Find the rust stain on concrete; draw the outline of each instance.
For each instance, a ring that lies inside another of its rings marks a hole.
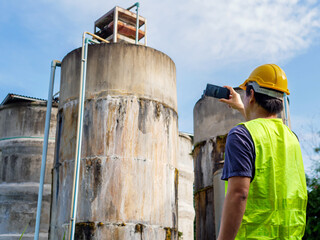
[[[94,237],[96,229],[96,226],[94,222],[79,222],[75,224],[75,239],[80,240],[88,240],[95,239],[92,237]]]

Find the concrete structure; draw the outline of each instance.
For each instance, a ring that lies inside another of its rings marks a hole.
[[[0,107],[0,239],[18,239],[26,226],[28,226],[24,235],[23,239],[33,239],[35,225],[40,173],[44,130],[45,126],[46,101],[22,96],[9,94]],[[40,235],[41,239],[48,239],[50,199],[51,189],[51,173],[53,158],[56,123],[57,104],[53,104],[51,119],[50,138],[49,142],[43,200]]]
[[[226,105],[211,97],[206,97],[199,100],[194,107],[194,150],[193,155],[194,159],[195,191],[196,229],[196,240],[210,240],[215,239],[220,221],[221,214],[224,197],[224,182],[218,179],[221,174],[221,168],[223,167],[226,138],[229,131],[238,123],[245,121],[239,112],[226,106]],[[236,89],[237,92],[244,93],[241,89]]]
[[[195,213],[193,203],[193,193],[194,173],[193,168],[192,147],[193,143],[191,135],[184,133],[179,132],[179,148],[178,167],[179,173],[178,196],[178,220],[179,232],[181,232],[181,239],[186,240],[194,240],[194,221]]]
[[[178,178],[177,163],[178,139],[177,116],[176,79],[175,65],[169,57],[162,53],[148,47],[120,43],[110,44],[90,45],[88,51],[86,96],[85,105],[78,208],[75,239],[178,239],[178,218]],[[70,217],[71,196],[73,179],[74,159],[80,73],[81,49],[76,49],[68,54],[62,61],[56,152],[54,171],[50,234],[50,239],[61,239],[68,228]]]
[[[222,170],[224,162],[224,157],[226,138],[229,131],[236,125],[241,122],[246,121],[238,111],[228,107],[226,104],[222,103],[216,98],[206,97],[199,100],[194,107],[194,150],[193,154],[194,160],[195,182],[195,193],[196,225],[196,240],[215,239],[218,235],[223,204],[225,193],[225,183],[221,180]],[[234,88],[243,97],[245,92],[238,88]],[[281,112],[277,117],[284,119],[284,112]],[[289,116],[289,126],[290,124],[290,114]]]

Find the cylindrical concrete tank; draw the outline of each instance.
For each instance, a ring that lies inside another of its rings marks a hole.
[[[183,233],[181,239],[186,240],[194,240],[194,219],[195,213],[194,209],[193,196],[194,171],[193,168],[192,147],[193,143],[191,135],[185,133],[179,132],[179,149],[178,166],[179,174],[178,197],[178,212],[179,232]]]
[[[46,108],[46,103],[34,101],[36,102],[18,102],[0,106],[0,239],[18,239],[26,226],[28,226],[22,239],[33,239],[36,218],[42,151],[45,124]],[[47,161],[45,182],[44,186],[40,230],[40,239],[48,239],[49,220],[50,208],[51,180],[52,178],[51,173],[54,149],[54,142],[56,123],[57,105],[54,104],[52,109]]]
[[[217,178],[223,166],[226,138],[229,131],[238,123],[245,121],[239,112],[233,109],[229,108],[223,103],[212,97],[206,97],[199,100],[194,107],[194,150],[193,155],[194,159],[195,191],[196,227],[196,240],[209,240],[216,239],[217,235],[216,226],[220,226],[220,216],[222,211],[224,196],[224,182]],[[236,89],[239,93],[243,94],[242,89]],[[215,201],[219,201],[218,205]]]
[[[90,45],[88,50],[87,71],[87,82],[85,104],[78,207],[75,239],[177,239],[177,231],[178,211],[177,207],[178,183],[177,159],[178,143],[176,79],[175,64],[168,56],[151,48],[128,44],[119,43],[113,44]],[[81,49],[76,49],[68,54],[62,61],[56,154],[55,162],[50,230],[50,239],[61,239],[67,230],[70,219],[71,196],[73,179],[74,159],[80,73]]]

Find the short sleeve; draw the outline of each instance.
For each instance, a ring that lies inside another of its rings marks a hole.
[[[249,132],[244,125],[238,125],[232,129],[229,133],[227,139],[225,151],[225,161],[222,175],[221,179],[226,180],[229,178],[238,176],[249,177],[253,180],[255,167],[254,165],[255,161],[255,152],[254,143],[251,136]]]

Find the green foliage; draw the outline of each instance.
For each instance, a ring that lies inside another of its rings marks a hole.
[[[320,184],[320,180],[318,177],[319,173],[320,175],[320,170],[319,165],[314,169],[315,177],[311,177],[311,178],[307,176],[308,195],[307,214],[307,222],[305,234],[303,238],[303,239],[308,240],[315,240],[319,239],[320,233]],[[315,148],[314,149],[315,152],[320,154],[320,146]]]
[[[320,146],[315,147],[314,149],[316,153],[320,153]],[[320,137],[320,131],[317,133],[318,137]]]
[[[307,178],[307,182],[309,190],[308,193],[307,217],[307,222],[305,234],[303,239],[314,240],[319,239],[320,233],[320,187],[319,180],[315,178],[309,179],[311,178]]]

